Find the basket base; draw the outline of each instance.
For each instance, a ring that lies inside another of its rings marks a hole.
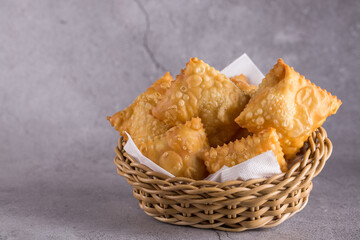
[[[300,207],[296,211],[288,213],[283,214],[280,218],[275,219],[271,216],[267,217],[263,217],[260,219],[253,221],[249,221],[249,224],[246,224],[246,221],[244,221],[226,226],[223,222],[219,222],[210,224],[197,224],[193,222],[180,221],[174,217],[168,218],[155,216],[158,215],[148,212],[149,209],[145,207],[139,202],[140,208],[144,210],[146,214],[153,217],[157,220],[166,223],[181,226],[190,226],[195,228],[206,229],[211,229],[230,232],[239,232],[256,229],[263,228],[268,228],[275,227],[287,220],[297,213],[304,209],[308,202],[308,195],[301,203],[299,203]],[[312,189],[312,183],[311,186]]]

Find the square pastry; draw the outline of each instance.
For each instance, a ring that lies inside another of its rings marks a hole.
[[[289,159],[293,158],[313,131],[320,127],[327,117],[336,113],[342,102],[326,91],[318,87],[302,76],[292,68],[285,64],[283,60],[279,59],[276,65],[270,71],[263,80],[258,89],[251,98],[247,106],[235,120],[241,127],[246,128],[254,134],[270,127],[275,128],[279,136],[280,143],[286,158]]]
[[[180,124],[170,129],[165,133],[154,138],[150,138],[138,145],[139,150],[147,157],[155,163],[177,177],[187,177],[199,180],[207,176],[207,172],[203,160],[201,157],[204,151],[208,149],[209,147],[205,131],[200,118],[194,118],[184,124]]]
[[[200,117],[203,124],[211,146],[221,145],[230,140],[239,128],[239,127],[234,121],[249,101],[249,97],[224,75],[198,58],[191,58],[189,62],[186,64],[186,68],[182,70],[165,94],[164,98],[161,99],[152,110],[152,114],[158,119],[163,121],[170,126],[175,126],[180,123],[183,123],[190,120],[194,117]]]
[[[228,167],[232,167],[256,156],[266,152],[272,150],[279,164],[280,168],[283,172],[287,172],[287,164],[284,157],[280,144],[278,140],[279,138],[274,128],[270,128],[262,131],[251,136],[225,144],[216,148],[212,148],[204,153],[204,161],[206,166],[209,173],[214,173],[220,169],[225,165]]]

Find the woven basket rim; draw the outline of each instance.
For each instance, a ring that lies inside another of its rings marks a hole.
[[[179,183],[179,182],[198,183],[195,185],[251,185],[255,183],[263,183],[269,181],[273,179],[287,179],[285,178],[300,169],[302,171],[305,166],[311,162],[304,162],[304,159],[308,159],[311,158],[310,154],[306,157],[307,151],[301,155],[297,155],[296,158],[303,158],[290,166],[287,172],[283,172],[272,176],[268,178],[255,178],[247,180],[230,180],[222,183],[214,181],[204,180],[196,180],[186,177],[171,177],[165,174],[158,172],[154,171],[147,166],[138,162],[124,150],[124,155],[131,161],[130,165],[133,167],[140,167],[145,170],[149,175],[153,175],[162,180],[166,181],[170,183],[174,182]],[[309,137],[309,146],[306,150],[310,149],[314,151],[313,155],[316,154],[316,148],[315,143],[310,141],[314,138],[317,137],[323,138],[321,139],[328,144],[329,149],[326,154],[325,151],[319,153],[318,159],[325,157],[324,162],[321,167],[315,174],[314,177],[318,175],[322,169],[325,163],[331,155],[332,151],[332,144],[329,138],[327,138],[327,131],[322,127],[320,127],[312,133],[313,138]],[[118,147],[123,147],[126,142],[123,136],[120,136],[118,143]],[[119,165],[116,162],[116,158],[114,161],[115,165]]]

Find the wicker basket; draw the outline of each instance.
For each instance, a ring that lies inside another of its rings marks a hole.
[[[312,179],[320,173],[332,151],[332,143],[327,137],[326,131],[321,127],[309,137],[308,143],[301,160],[293,165],[288,172],[276,175],[266,179],[254,179],[246,181],[229,181],[222,183],[203,180],[199,181],[187,178],[177,177],[171,178],[163,174],[153,171],[144,165],[137,162],[123,150],[124,140],[120,137],[118,145],[115,149],[116,156],[114,161],[117,167],[118,174],[125,177],[127,181],[133,188],[133,194],[139,201],[140,207],[149,215],[160,221],[172,224],[236,232],[251,229],[276,226],[303,209],[307,203],[309,194],[312,189]]]

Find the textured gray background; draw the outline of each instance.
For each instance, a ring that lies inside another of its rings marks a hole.
[[[359,141],[360,101],[360,1],[223,1],[90,1],[55,1],[0,1],[0,239],[152,239],[250,239],[255,238],[274,239],[359,239],[360,165],[358,160],[360,153]],[[306,77],[339,97],[344,102],[337,114],[329,118],[325,126],[334,145],[334,153],[323,171],[315,180],[309,203],[303,211],[276,228],[238,233],[231,233],[174,226],[161,223],[144,214],[132,196],[131,189],[124,179],[117,175],[113,161],[113,152],[118,136],[106,120],[106,116],[126,107],[139,94],[167,70],[175,76],[191,56],[197,56],[220,70],[243,52],[247,53],[265,74],[280,56]]]

